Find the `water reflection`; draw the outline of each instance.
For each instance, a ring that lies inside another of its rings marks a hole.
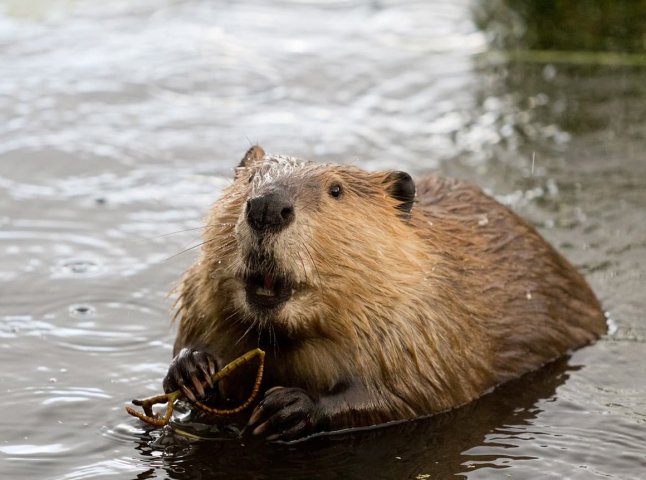
[[[597,0],[572,2],[556,0],[496,0],[487,2],[478,2],[474,8],[478,26],[489,33],[489,37],[498,48],[522,48],[534,50],[587,51],[601,52],[606,51],[643,54],[646,50],[644,35],[646,28],[646,4],[629,0]]]
[[[502,110],[519,112],[508,122],[499,122],[502,131],[511,125],[526,138],[524,143],[559,146],[569,142],[573,134],[598,132],[604,135],[615,135],[619,132],[636,133],[642,138],[644,133],[643,122],[634,123],[642,109],[633,103],[634,98],[643,98],[646,89],[643,79],[646,66],[646,45],[643,34],[646,23],[646,6],[627,1],[596,0],[589,2],[499,0],[480,4],[473,8],[475,22],[487,35],[490,45],[505,53],[499,58],[488,55],[478,63],[491,82],[486,91],[511,106]],[[488,96],[482,104],[491,100]]]
[[[501,450],[508,448],[513,449],[532,427],[541,411],[542,404],[553,400],[557,390],[578,367],[568,366],[568,359],[562,359],[544,369],[504,386],[493,393],[461,409],[429,419],[372,429],[314,437],[307,440],[280,445],[248,444],[241,445],[238,441],[204,441],[190,444],[180,439],[166,442],[167,448],[151,447],[149,436],[143,436],[140,446],[143,455],[154,457],[154,451],[164,452],[163,468],[170,478],[197,478],[200,474],[212,478],[362,478],[448,478],[454,475],[464,475],[485,467],[491,476],[491,469],[504,469],[508,461],[520,462],[536,458],[511,451],[501,456]],[[245,470],[241,473],[239,460],[245,457]],[[160,467],[149,469],[149,475]],[[157,440],[156,445],[165,445]]]
[[[643,39],[644,5],[633,2],[612,2],[596,0],[590,2],[526,1],[481,2],[473,7],[475,22],[486,34],[493,49],[474,60],[486,83],[477,93],[480,113],[494,104],[495,128],[500,131],[513,130],[513,134],[493,147],[497,158],[487,160],[488,167],[496,169],[498,180],[492,183],[492,190],[500,193],[512,186],[510,194],[500,197],[543,229],[543,233],[579,265],[600,293],[604,304],[617,320],[619,337],[632,339],[636,328],[628,318],[637,319],[635,275],[644,268],[646,245],[631,225],[641,224],[634,207],[646,203],[646,164],[643,160],[646,134],[643,99],[646,95],[646,46]],[[621,293],[622,301],[602,286],[611,281]],[[545,192],[527,201],[532,190]],[[469,176],[469,171],[452,168],[463,176]]]

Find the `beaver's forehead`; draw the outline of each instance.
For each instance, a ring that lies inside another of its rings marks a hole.
[[[298,158],[280,155],[266,155],[258,166],[256,174],[257,177],[264,177],[269,180],[285,176],[290,176],[296,174],[303,174],[315,164]]]
[[[293,157],[278,155],[266,155],[260,163],[256,167],[252,181],[252,185],[255,190],[269,185],[301,183],[304,182],[312,182],[320,179],[321,175],[336,169],[338,166],[326,164],[319,164]]]

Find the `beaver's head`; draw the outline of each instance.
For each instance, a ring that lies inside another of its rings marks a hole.
[[[206,229],[205,261],[217,286],[215,294],[228,305],[227,309],[236,320],[261,326],[268,325],[287,334],[308,333],[317,334],[331,326],[323,324],[342,309],[359,308],[364,316],[388,303],[395,303],[408,276],[414,275],[417,283],[421,269],[419,252],[415,251],[415,234],[409,223],[415,195],[415,186],[409,174],[394,171],[370,173],[350,166],[316,164],[288,157],[268,155],[259,147],[252,147],[236,170],[234,182],[214,206]]]

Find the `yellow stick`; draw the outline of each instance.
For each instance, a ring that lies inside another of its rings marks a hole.
[[[199,408],[207,412],[218,415],[231,415],[239,412],[247,408],[255,399],[259,393],[264,371],[264,358],[265,352],[260,349],[255,349],[242,356],[230,363],[217,373],[222,373],[225,369],[227,370],[220,378],[224,377],[241,365],[247,363],[257,355],[259,358],[259,364],[255,381],[251,394],[244,403],[237,407],[229,409],[217,409],[206,405],[198,401],[197,400],[194,404]]]

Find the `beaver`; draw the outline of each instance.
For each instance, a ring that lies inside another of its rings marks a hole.
[[[468,182],[431,176],[415,181],[402,171],[367,172],[354,166],[319,164],[279,155],[269,155],[259,146],[251,147],[235,170],[235,178],[212,208],[207,218],[201,256],[186,272],[178,288],[176,320],[179,324],[172,361],[163,383],[166,392],[180,388],[190,400],[208,397],[210,402],[243,402],[255,376],[252,368],[235,381],[222,381],[213,389],[208,375],[256,346],[266,350],[266,372],[262,387],[263,397],[246,420],[249,434],[270,440],[289,440],[317,432],[402,420],[442,412],[470,402],[500,384],[551,362],[570,350],[591,343],[607,330],[601,305],[582,276],[524,220]]]

